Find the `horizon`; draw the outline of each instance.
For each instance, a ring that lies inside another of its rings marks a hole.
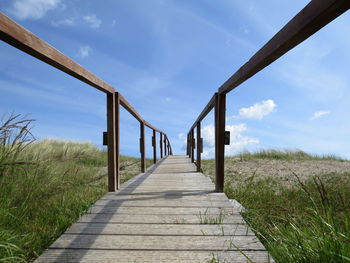
[[[184,142],[187,132],[214,92],[241,66],[309,2],[307,1],[229,1],[214,3],[207,1],[147,1],[105,1],[104,6],[92,1],[45,0],[31,1],[19,0],[13,1],[5,0],[0,5],[0,11],[111,85],[125,96],[144,119],[167,134],[171,142],[174,154],[185,154]],[[226,127],[231,133],[231,145],[225,147],[225,155],[230,156],[246,150],[253,152],[263,149],[274,150],[296,149],[319,155],[334,155],[350,160],[348,133],[350,126],[348,114],[350,93],[348,89],[350,78],[348,72],[350,64],[350,13],[347,12],[227,95]],[[0,90],[0,112],[28,115],[37,120],[33,133],[40,139],[51,137],[64,140],[88,141],[102,149],[102,132],[106,130],[106,117],[105,94],[6,44],[1,41]],[[138,156],[139,123],[121,107],[121,155]],[[214,140],[213,111],[202,122],[202,134],[204,141],[203,159],[212,158],[214,153]],[[152,158],[151,130],[146,128],[146,158]],[[278,9],[279,13],[270,12],[274,8]]]

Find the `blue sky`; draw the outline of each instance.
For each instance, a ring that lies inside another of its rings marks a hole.
[[[1,0],[0,7],[2,12],[110,84],[125,96],[146,120],[167,133],[172,143],[175,154],[184,154],[184,138],[189,128],[215,91],[223,83],[285,24],[309,2],[301,0],[254,0],[146,0],[111,1],[63,0]],[[301,149],[312,153],[323,154],[331,153],[350,159],[350,102],[350,49],[350,13],[347,12],[274,63],[227,95],[227,130],[231,130],[231,145],[225,148],[227,156],[244,150],[275,149]],[[102,133],[106,128],[105,94],[1,42],[0,47],[0,115],[12,113],[28,114],[35,119],[34,133],[38,139],[48,137],[91,142],[101,147]],[[121,114],[121,153],[138,156],[139,123],[123,110]],[[202,130],[205,143],[204,156],[208,158],[213,157],[213,112],[203,121]],[[151,157],[151,131],[147,129],[147,157]]]

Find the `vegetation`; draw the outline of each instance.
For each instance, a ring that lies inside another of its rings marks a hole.
[[[350,262],[350,174],[338,174],[332,173],[306,177],[302,177],[295,172],[291,174],[298,183],[293,185],[288,185],[272,174],[257,179],[254,174],[246,174],[244,180],[241,174],[234,173],[229,169],[225,170],[225,192],[229,198],[238,200],[246,209],[242,214],[246,220],[269,251],[273,258],[278,262]],[[313,156],[300,151],[294,152],[283,152],[271,150],[254,154],[248,153],[226,159],[226,167],[233,167],[235,159],[242,157],[246,159],[269,158],[285,160],[334,160],[334,166],[339,161],[345,161],[333,156]],[[204,160],[203,170],[205,174],[213,175],[213,160]]]
[[[335,155],[315,155],[309,154],[301,150],[261,150],[256,152],[252,153],[248,151],[245,151],[241,153],[237,156],[234,157],[237,158],[238,156],[241,161],[255,159],[263,159],[286,160],[334,160],[343,161],[345,160]]]
[[[106,151],[101,150],[89,143],[81,143],[65,141],[49,140],[35,141],[30,129],[31,124],[33,120],[27,119],[17,115],[9,118],[0,124],[0,262],[25,262],[33,260],[74,222],[97,200],[107,191],[106,160]],[[139,159],[130,157],[121,156],[121,183],[139,173],[140,169]]]

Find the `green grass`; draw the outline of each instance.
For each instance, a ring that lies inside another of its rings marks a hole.
[[[281,263],[304,262],[350,262],[350,174],[326,174],[310,177],[302,182],[299,175],[294,174],[298,183],[290,187],[272,175],[257,180],[253,179],[254,175],[247,175],[244,181],[242,176],[225,170],[225,192],[229,198],[238,200],[247,210],[242,214],[276,261]],[[275,151],[265,151],[264,153],[248,154],[246,158],[273,158],[285,160],[316,160],[325,159],[339,160],[339,158],[314,156],[300,152],[294,154]],[[203,160],[203,172],[213,177],[213,160]],[[234,165],[234,158],[227,158],[225,163]]]
[[[25,262],[32,261],[73,223],[97,200],[106,193],[107,189],[106,163],[107,153],[89,143],[81,143],[66,141],[49,140],[35,141],[30,131],[31,120],[21,119],[15,116],[8,121],[4,121],[0,128],[0,262]],[[121,183],[140,173],[140,162],[138,158],[121,156]],[[150,159],[146,163],[150,166]]]
[[[253,152],[245,151],[233,157],[233,158],[239,158],[241,161],[255,159],[265,159],[286,160],[334,160],[343,161],[345,160],[335,155],[330,154],[328,155],[322,155],[310,154],[305,152],[301,150],[275,150],[271,149],[273,150],[260,150],[256,152]]]

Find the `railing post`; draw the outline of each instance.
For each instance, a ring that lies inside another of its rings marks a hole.
[[[202,148],[201,131],[201,124],[199,121],[197,124],[197,172],[201,172],[201,156]]]
[[[191,138],[190,136],[191,143],[190,141],[191,147],[191,162],[194,163],[194,151],[195,147],[194,136],[194,129],[192,129],[190,134]]]
[[[143,174],[146,170],[145,150],[145,132],[144,123],[142,122],[140,122],[140,144],[141,162],[141,171]]]
[[[224,192],[224,162],[225,144],[224,146],[225,141],[224,136],[225,138],[225,122],[226,100],[226,95],[224,94],[216,93],[215,110],[215,164],[216,192]]]
[[[108,165],[108,191],[111,192],[115,192],[117,187],[116,182],[116,169],[117,171],[116,162],[116,144],[115,140],[116,136],[115,115],[115,94],[114,92],[112,93],[107,93],[107,143]]]
[[[115,155],[116,163],[116,189],[119,189],[120,187],[120,97],[118,92],[115,92],[115,139],[116,137],[115,141],[116,157]]]
[[[156,146],[156,132],[154,129],[153,132],[152,142],[153,150],[153,157],[154,165],[157,161]]]
[[[163,158],[163,154],[162,141],[162,133],[160,133],[160,158]]]
[[[166,136],[164,133],[164,156],[167,156],[166,149]]]
[[[187,134],[187,138],[186,147],[187,145],[186,150],[187,148],[186,155],[188,155],[190,158],[190,150],[189,146],[190,148],[189,141],[189,133]]]

